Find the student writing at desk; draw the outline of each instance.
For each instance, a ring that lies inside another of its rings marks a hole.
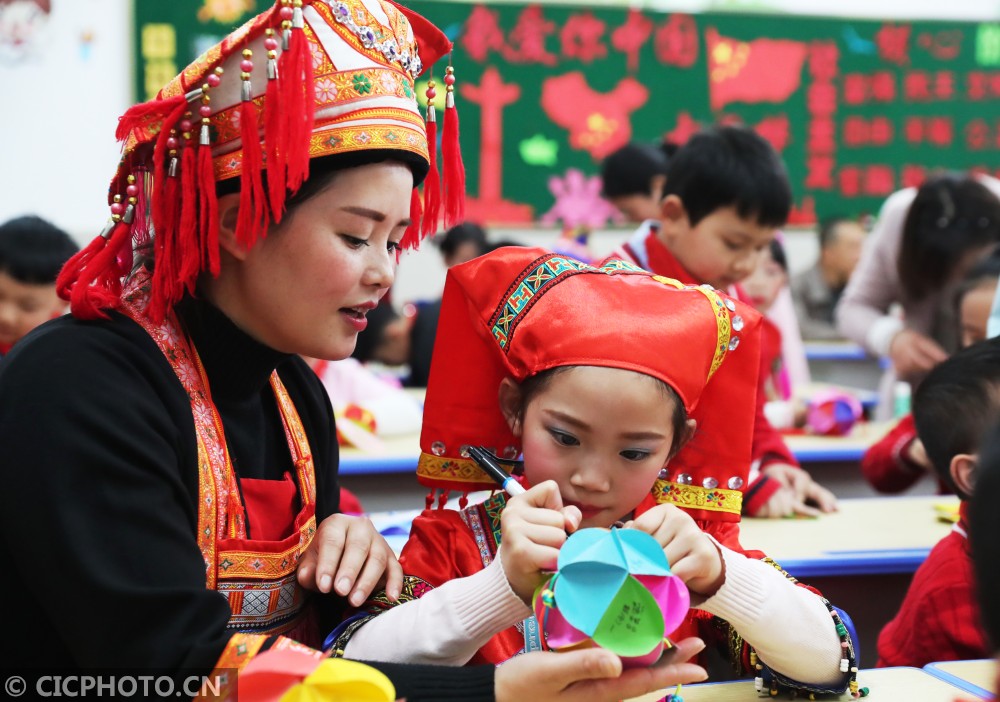
[[[463,452],[463,446],[488,446],[510,459],[523,451],[527,493],[508,499],[501,495],[458,511],[430,508],[416,519],[401,557],[412,601],[396,606],[381,597],[334,636],[333,645],[357,657],[390,655],[378,643],[388,631],[409,641],[407,655],[422,660],[501,662],[542,645],[541,633],[527,602],[554,563],[567,532],[582,526],[609,528],[618,520],[653,535],[661,544],[674,573],[688,584],[695,607],[675,636],[698,635],[717,644],[737,668],[780,686],[815,691],[842,691],[853,683],[853,644],[830,604],[741,546],[739,538],[740,500],[749,468],[757,383],[760,317],[752,309],[716,291],[652,275],[627,262],[612,258],[596,268],[538,249],[502,249],[451,270],[446,284],[439,337],[426,400],[418,480],[447,494],[496,487]],[[684,355],[662,352],[684,347]]]
[[[916,573],[898,614],[879,635],[879,666],[921,666],[937,661],[983,658],[988,652],[972,585],[972,563],[967,520],[967,502],[974,491],[979,451],[987,430],[1000,416],[1000,338],[976,343],[934,368],[921,385],[915,398],[914,415],[917,430],[935,471],[963,501],[959,521],[950,533],[932,551]]]

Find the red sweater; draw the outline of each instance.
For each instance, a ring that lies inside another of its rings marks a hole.
[[[982,625],[974,587],[973,563],[967,536],[967,502],[962,502],[961,517],[950,534],[939,542],[916,572],[899,611],[881,632],[878,641],[878,666],[906,666],[921,667],[931,662],[992,658]]]
[[[884,437],[868,449],[862,459],[861,466],[864,476],[875,489],[884,493],[899,493],[909,488],[926,474],[922,467],[909,460],[905,453],[906,447],[917,438],[913,415],[911,414],[902,418],[896,426]],[[938,494],[951,494],[951,489],[938,478]]]

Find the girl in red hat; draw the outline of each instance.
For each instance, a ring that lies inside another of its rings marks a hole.
[[[595,267],[543,250],[517,247],[499,250],[449,270],[425,405],[418,479],[432,488],[426,511],[416,519],[400,559],[406,574],[402,607],[382,596],[334,632],[333,643],[350,655],[404,661],[501,663],[518,654],[544,648],[543,636],[529,606],[534,592],[554,563],[566,535],[582,527],[610,527],[617,521],[652,534],[663,547],[673,572],[687,584],[695,607],[675,637],[699,635],[722,645],[738,668],[754,672],[760,688],[781,686],[817,692],[857,691],[854,645],[835,607],[739,543],[740,506],[750,464],[760,343],[760,315],[708,286],[686,286],[615,258]],[[507,460],[522,454],[525,494],[508,499],[503,493],[457,511],[440,508],[449,494],[497,488],[468,456],[468,446],[485,446]],[[379,650],[379,641],[390,631],[407,645],[401,650]],[[433,510],[434,490],[442,491]]]

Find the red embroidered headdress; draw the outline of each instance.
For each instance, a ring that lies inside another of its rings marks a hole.
[[[457,114],[454,108],[454,76],[450,65],[444,77],[443,180],[438,174],[433,80],[429,85],[426,123],[418,108],[415,80],[452,48],[449,40],[425,18],[389,0],[277,0],[272,7],[250,20],[196,60],[148,102],[134,106],[121,118],[116,135],[123,144],[123,158],[109,190],[112,218],[104,232],[65,266],[56,287],[77,317],[92,318],[117,305],[123,279],[132,268],[135,249],[152,247],[154,263],[149,314],[156,321],[189,290],[202,272],[219,272],[216,182],[239,178],[240,206],[236,236],[249,245],[266,234],[269,221],[281,221],[287,195],[295,193],[308,176],[310,159],[378,150],[411,164],[416,186],[424,183],[423,202],[415,187],[410,207],[413,221],[401,244],[414,247],[423,235],[463,219],[464,172],[459,151]]]
[[[676,455],[651,491],[657,502],[673,502],[701,520],[738,521],[744,485],[749,471],[759,358],[760,316],[751,308],[708,286],[686,286],[614,258],[592,266],[540,248],[504,248],[448,270],[425,404],[418,481],[434,489],[468,492],[498,487],[462,451],[468,445],[486,446],[503,458],[516,458],[521,443],[511,432],[499,408],[497,391],[504,376],[520,382],[535,374],[558,366],[583,365],[623,368],[656,377],[675,389],[697,426],[694,438]]]

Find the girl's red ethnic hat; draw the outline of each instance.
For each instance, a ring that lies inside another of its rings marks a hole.
[[[436,88],[432,79],[428,84],[426,117],[418,108],[416,79],[452,50],[450,40],[428,20],[391,0],[279,0],[200,56],[150,101],[132,107],[122,116],[115,136],[123,143],[123,157],[110,187],[111,218],[106,229],[64,267],[56,286],[76,317],[94,318],[117,306],[123,282],[143,253],[153,252],[149,316],[158,321],[185,293],[193,293],[199,274],[219,272],[217,185],[237,177],[240,202],[236,236],[248,246],[267,234],[268,223],[281,221],[286,201],[308,177],[311,158],[395,158],[410,164],[416,182],[410,206],[413,223],[401,242],[404,248],[415,247],[423,236],[464,219],[464,170],[459,149],[453,70],[449,64],[443,75],[444,107],[441,168],[437,156]],[[423,198],[416,189],[423,182]]]
[[[692,439],[673,457],[652,488],[651,500],[676,504],[701,521],[739,522],[742,494],[750,466],[758,373],[761,317],[752,308],[708,286],[686,286],[672,279],[654,275],[616,258],[592,265],[537,248],[513,247],[501,249],[448,270],[425,403],[417,479],[430,488],[429,508],[438,489],[440,507],[450,491],[496,490],[496,484],[467,455],[469,446],[487,446],[503,459],[515,459],[522,449],[498,407],[498,388],[505,376],[520,382],[543,371],[562,366],[601,366],[631,370],[660,379],[674,389],[698,426]]]

